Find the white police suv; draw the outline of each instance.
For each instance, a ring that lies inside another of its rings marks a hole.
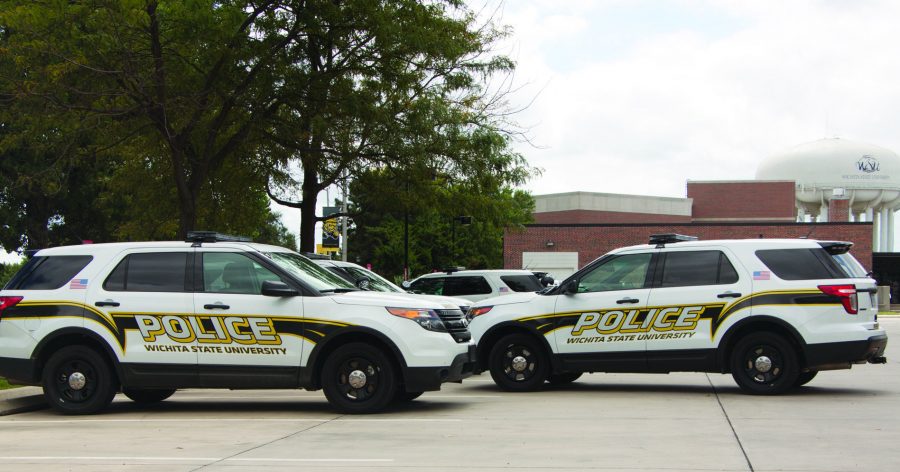
[[[698,241],[690,237],[669,234],[652,236],[649,245],[620,248],[595,260],[551,290],[543,293],[521,293],[479,301],[469,310],[470,328],[478,345],[479,369],[486,369],[501,388],[512,391],[534,390],[547,381],[558,384],[572,382],[585,372],[655,372],[692,371],[730,373],[744,391],[755,394],[777,394],[809,382],[821,370],[846,369],[858,363],[883,363],[887,337],[877,321],[876,284],[848,252],[852,243],[805,240],[738,240]]]
[[[288,388],[323,389],[329,402],[339,410],[353,414],[380,410],[392,401],[413,399],[425,391],[438,390],[443,382],[458,381],[472,373],[475,348],[461,311],[455,306],[373,292],[364,292],[298,254],[283,248],[252,243],[244,239],[203,232],[191,234],[186,242],[115,243],[52,248],[37,252],[0,292],[0,375],[16,383],[42,385],[49,405],[66,414],[92,413],[107,407],[118,390],[137,402],[160,402],[179,388]]]

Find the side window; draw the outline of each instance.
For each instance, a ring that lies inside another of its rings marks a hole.
[[[448,296],[457,296],[472,295],[489,294],[493,292],[490,285],[482,276],[461,276],[457,277],[450,277],[446,279],[444,286],[443,295]]]
[[[262,283],[267,280],[281,281],[280,277],[250,258],[242,254],[236,253],[209,252],[202,254],[203,266],[203,283],[205,292],[218,293],[247,294],[261,294]]]
[[[190,291],[188,272],[188,259],[191,253],[185,252],[163,252],[161,253],[139,253],[131,254],[122,260],[107,278],[103,285],[104,289],[111,291],[157,292],[181,292]]]
[[[442,295],[443,293],[445,277],[431,277],[419,279],[413,282],[410,287],[410,291],[421,294],[438,295]]]
[[[710,250],[711,251],[670,252],[665,254],[665,259],[661,283],[661,287],[673,287],[729,284],[737,282],[738,278],[737,272],[722,251]]]
[[[92,256],[47,256],[45,257],[37,257],[28,262],[12,280],[7,288],[22,290],[53,290],[61,288],[85,267],[92,260]]]
[[[622,290],[639,289],[645,286],[647,273],[652,254],[645,253],[643,254],[632,254],[619,256],[605,262],[582,277],[579,282],[578,293],[598,292]]]
[[[542,290],[544,288],[536,276],[532,275],[515,275],[511,276],[500,276],[501,280],[512,290],[516,292],[533,292]]]
[[[841,278],[847,277],[843,270],[824,249],[776,249],[772,250],[756,250],[757,257],[778,277],[785,280],[807,280]]]

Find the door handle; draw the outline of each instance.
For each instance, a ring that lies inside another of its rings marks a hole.
[[[621,304],[632,304],[639,303],[639,300],[635,298],[622,298],[624,299],[617,300],[616,303]]]
[[[741,293],[733,292],[725,292],[717,295],[717,297],[721,299],[724,298],[739,298],[743,295]]]
[[[204,305],[204,309],[221,309],[226,310],[230,309],[230,306],[228,305],[223,304],[219,303],[215,303],[213,304],[206,304]]]
[[[104,301],[99,301],[95,302],[95,306],[102,307],[107,306],[116,307],[120,306],[120,303],[115,301],[110,300],[106,300]]]

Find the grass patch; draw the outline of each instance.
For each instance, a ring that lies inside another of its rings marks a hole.
[[[13,388],[20,387],[17,385],[10,385],[5,378],[0,378],[0,390],[8,389]]]

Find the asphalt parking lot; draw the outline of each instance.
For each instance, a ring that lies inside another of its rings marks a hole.
[[[741,394],[729,376],[698,374],[642,375],[632,374],[592,374],[567,387],[526,394],[511,394],[497,390],[487,374],[445,387],[441,392],[428,393],[412,404],[379,415],[348,416],[331,413],[321,392],[190,390],[178,392],[169,400],[153,408],[139,407],[120,395],[106,413],[87,417],[66,417],[44,410],[0,418],[0,470],[164,470],[169,471],[300,470],[420,470],[435,471],[490,470],[809,471],[896,470],[900,461],[900,395],[900,317],[882,320],[894,342],[887,350],[888,364],[855,366],[851,371],[822,372],[808,387],[781,397],[752,397]]]

